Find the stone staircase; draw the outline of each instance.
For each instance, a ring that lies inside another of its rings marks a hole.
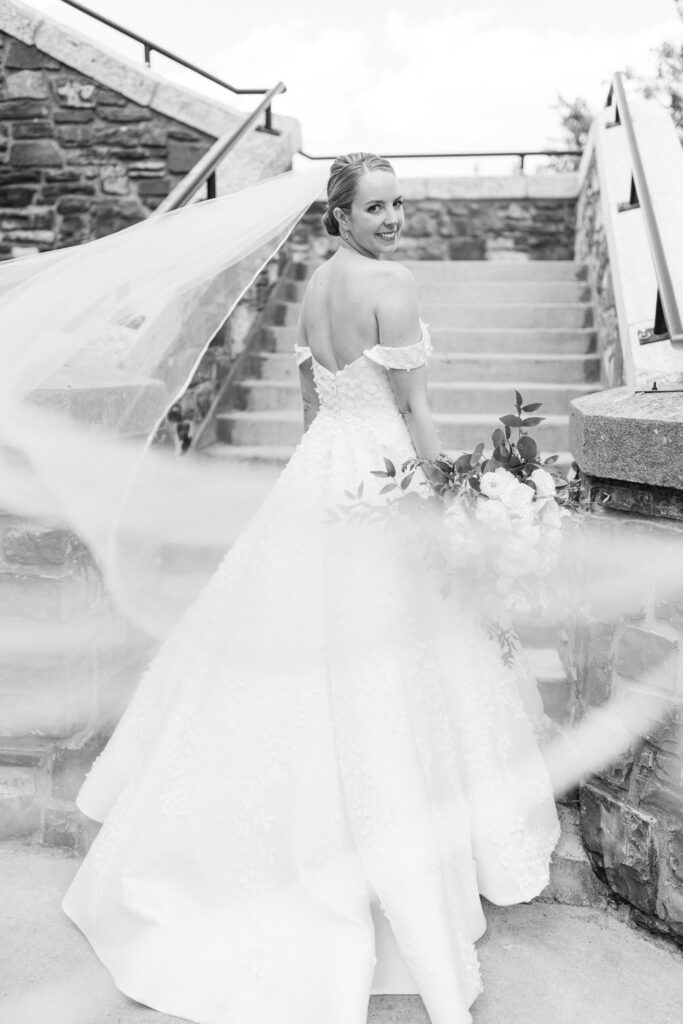
[[[542,402],[545,421],[533,431],[544,453],[561,452],[563,463],[568,461],[568,417],[570,400],[598,388],[599,358],[595,351],[594,312],[584,266],[570,261],[491,262],[483,261],[404,261],[416,277],[422,316],[430,326],[436,352],[430,367],[430,401],[445,449],[454,452],[473,447],[480,439],[488,440],[501,414],[513,411],[513,389],[520,390],[526,402]],[[293,354],[300,299],[314,263],[295,264],[268,310],[239,385],[233,390],[230,407],[216,415],[216,444],[206,453],[225,457],[285,461],[302,436],[302,420],[297,368]]]

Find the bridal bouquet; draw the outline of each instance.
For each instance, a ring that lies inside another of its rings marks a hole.
[[[503,426],[493,431],[491,452],[486,456],[484,443],[452,460],[442,452],[435,461],[412,458],[398,468],[387,458],[383,469],[372,471],[373,477],[386,479],[374,502],[365,497],[363,483],[355,494],[345,492],[352,503],[336,513],[385,518],[406,513],[421,520],[429,516],[431,529],[421,533],[429,563],[441,573],[444,592],[458,591],[466,599],[479,600],[486,610],[487,628],[499,643],[506,663],[512,662],[519,647],[512,616],[543,608],[543,591],[538,582],[556,565],[562,526],[576,495],[576,481],[565,479],[555,464],[559,457],[553,454],[541,461],[537,444],[528,431],[545,417],[527,415],[539,409],[542,403],[524,404],[521,394],[515,390],[515,413],[500,417]],[[516,427],[517,439],[511,436]]]

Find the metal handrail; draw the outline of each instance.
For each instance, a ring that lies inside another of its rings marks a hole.
[[[254,124],[265,110],[268,115],[273,98],[277,95],[286,91],[285,83],[279,82],[269,90],[258,105],[234,131],[217,140],[188,173],[159,205],[151,216],[159,215],[186,205],[202,185],[207,182],[208,198],[216,198],[216,169],[227,154]],[[267,117],[267,130],[273,131],[268,126],[268,116]]]
[[[520,158],[520,169],[523,173],[526,156],[582,156],[582,150],[556,150],[524,150],[502,151],[463,152],[443,153],[405,153],[381,154],[387,159],[420,159],[453,158],[502,157],[516,156]],[[336,156],[324,155],[313,155],[299,149],[299,155],[311,160],[334,160]]]
[[[96,12],[74,0],[62,0],[64,3],[122,34],[142,44],[144,48],[145,65],[151,67],[151,54],[155,52],[190,70],[237,95],[261,95],[266,93],[268,89],[262,88],[247,89],[235,87],[208,71],[190,62],[147,38]]]
[[[616,72],[605,103],[609,108],[615,100],[615,119],[612,126],[623,126],[629,147],[632,169],[630,200],[619,205],[620,212],[636,208],[642,209],[645,227],[650,247],[658,288],[653,329],[638,331],[638,337],[641,345],[663,340],[671,340],[672,344],[683,345],[683,321],[676,296],[646,175],[623,80],[623,72]]]

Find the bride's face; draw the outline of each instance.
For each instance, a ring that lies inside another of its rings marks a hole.
[[[361,176],[351,206],[344,223],[348,227],[349,241],[354,247],[372,258],[380,259],[395,252],[404,221],[403,200],[396,176],[389,171],[373,170]]]

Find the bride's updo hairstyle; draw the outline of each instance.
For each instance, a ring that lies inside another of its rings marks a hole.
[[[321,221],[329,235],[336,236],[340,234],[339,224],[333,212],[336,207],[348,212],[356,192],[358,181],[365,174],[376,169],[395,173],[391,163],[384,158],[371,153],[357,152],[338,156],[331,167],[327,188],[327,205]]]

